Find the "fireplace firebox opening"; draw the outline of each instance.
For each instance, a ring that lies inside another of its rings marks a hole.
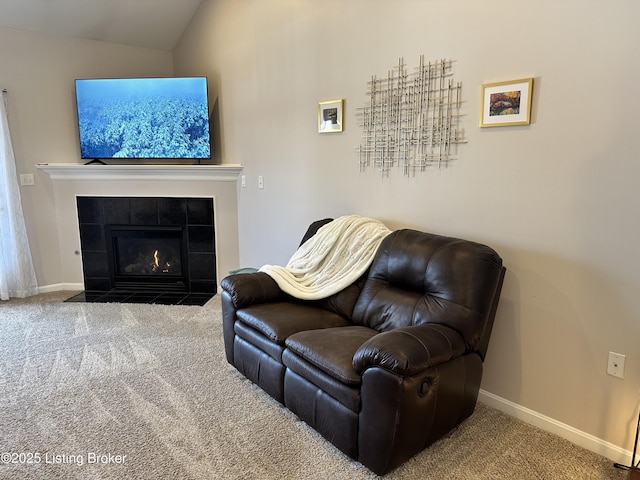
[[[188,291],[188,261],[186,255],[186,230],[179,226],[154,226],[106,225],[107,243],[108,247],[107,251],[113,288],[119,290],[174,291]]]

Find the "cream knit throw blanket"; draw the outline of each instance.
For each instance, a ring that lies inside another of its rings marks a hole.
[[[380,221],[356,215],[348,215],[336,219],[324,225],[293,254],[286,266],[265,265],[259,269],[272,277],[283,291],[299,299],[314,300],[325,298],[347,287],[359,278],[369,267],[381,242],[391,231]]]

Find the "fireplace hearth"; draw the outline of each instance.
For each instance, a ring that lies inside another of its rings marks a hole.
[[[78,196],[77,203],[85,291],[68,300],[75,301],[177,304],[202,305],[217,292],[213,198],[135,197],[90,197]]]

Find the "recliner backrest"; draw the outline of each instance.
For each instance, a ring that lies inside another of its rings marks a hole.
[[[474,242],[406,229],[394,231],[384,239],[370,268],[368,277],[354,309],[353,318],[354,323],[364,325],[382,332],[402,327],[432,323],[447,325],[461,334],[470,350],[482,348],[481,341],[486,328],[492,321],[504,274],[500,256],[490,247]]]
[[[319,300],[309,302],[314,304],[319,307],[337,314],[348,320],[352,317],[354,306],[361,292],[364,281],[365,274],[355,282],[342,290],[326,298]],[[319,229],[334,220],[331,218],[325,218],[311,223],[304,235],[300,243],[300,247],[308,240],[315,235]]]

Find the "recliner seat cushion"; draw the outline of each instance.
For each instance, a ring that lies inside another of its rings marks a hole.
[[[357,387],[361,382],[361,376],[353,366],[353,358],[356,351],[368,340],[379,333],[369,328],[361,326],[350,326],[348,327],[328,328],[323,330],[303,331],[290,336],[285,343],[287,348],[308,362],[335,379],[344,384]]]
[[[360,394],[361,376],[355,369],[353,365],[353,357],[356,351],[370,339],[379,333],[363,326],[349,326],[295,333],[286,340],[286,347],[281,359],[288,370],[295,373],[317,387],[350,410],[357,413],[360,408],[361,398]]]
[[[282,361],[282,354],[285,348],[284,345],[273,342],[260,332],[253,328],[242,322],[236,322],[234,325],[234,332],[237,337],[241,338],[253,346],[258,348],[262,351],[270,356],[275,360],[281,363]]]
[[[282,362],[286,368],[285,371],[285,377],[294,375],[315,388],[308,387],[314,391],[321,391],[325,394],[351,411],[356,413],[359,412],[361,404],[360,385],[356,386],[349,385],[342,383],[302,358],[287,348],[282,355]],[[297,396],[298,392],[287,392],[287,384],[285,379],[285,396]],[[304,409],[312,409],[311,405]],[[299,403],[299,398],[293,403]]]
[[[350,324],[347,320],[335,313],[311,306],[293,302],[275,302],[255,305],[238,310],[236,314],[240,321],[261,333],[271,341],[283,346],[285,341],[290,335],[302,331],[346,326]]]

